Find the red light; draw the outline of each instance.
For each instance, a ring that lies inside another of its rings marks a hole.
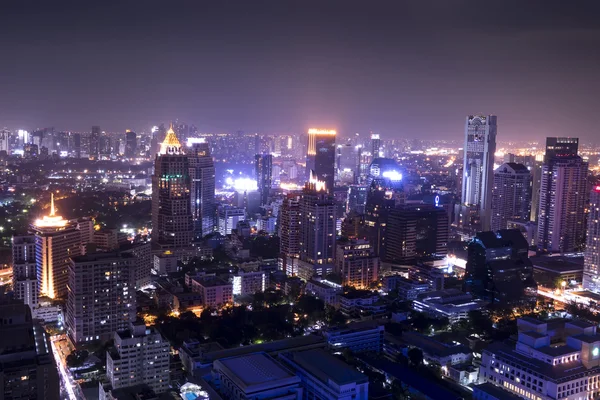
[[[600,192],[600,186],[597,186],[593,189],[597,192]]]

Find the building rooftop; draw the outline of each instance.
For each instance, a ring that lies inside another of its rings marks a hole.
[[[200,284],[205,287],[209,287],[220,286],[231,285],[231,283],[227,282],[227,281],[219,277],[215,276],[203,276],[194,278],[192,278]]]
[[[285,355],[290,359],[323,382],[327,383],[331,381],[340,386],[352,383],[363,383],[368,381],[368,377],[358,371],[336,357],[320,349],[311,350],[291,353]]]
[[[224,369],[229,371],[230,378],[234,379],[243,390],[247,393],[255,391],[258,387],[263,385],[276,386],[298,383],[300,379],[285,368],[278,362],[263,352],[218,360],[215,362],[222,365]]]
[[[574,272],[583,271],[584,263],[584,257],[552,256],[538,256],[529,258],[534,268],[557,273]]]
[[[545,354],[551,357],[558,357],[576,352],[580,351],[567,345],[560,345],[558,346],[545,346],[536,348],[536,350]]]
[[[488,394],[492,398],[499,400],[522,400],[522,398],[500,388],[491,383],[487,382],[487,383],[480,384],[473,387],[474,391],[481,391]]]

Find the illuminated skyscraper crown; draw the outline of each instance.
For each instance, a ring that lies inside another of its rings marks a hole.
[[[316,192],[326,191],[326,183],[323,181],[318,180],[318,179],[315,174],[311,169],[310,173],[310,177],[308,182],[307,183],[307,188],[311,190],[318,191]]]
[[[68,221],[63,219],[62,216],[55,215],[56,211],[55,209],[53,193],[51,195],[51,207],[49,215],[35,221],[35,226],[44,228],[45,227],[55,227],[57,228],[66,226]]]
[[[171,125],[166,135],[164,140],[160,146],[160,155],[169,154],[181,154],[181,145]]]

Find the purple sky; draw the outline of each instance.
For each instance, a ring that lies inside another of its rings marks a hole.
[[[381,133],[383,138],[461,138],[466,114],[491,113],[498,115],[499,140],[540,139],[546,136],[568,135],[590,140],[600,137],[596,119],[600,105],[600,5],[598,1],[567,2],[554,0],[452,1],[417,0],[369,1],[260,1],[109,1],[94,6],[85,1],[69,2],[0,1],[0,126],[32,128],[50,126],[66,130],[89,131],[93,124],[112,131],[141,130],[159,122],[177,119],[197,125],[201,131],[299,132],[310,126],[335,127],[344,135],[372,130]]]

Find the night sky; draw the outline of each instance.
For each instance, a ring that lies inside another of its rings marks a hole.
[[[491,113],[498,115],[499,140],[524,139],[538,140],[545,136],[564,135],[600,142],[598,119],[600,108],[600,1],[459,1],[449,0],[427,1],[291,1],[165,1],[78,2],[4,1],[0,1],[0,126],[31,129],[48,126],[63,130],[89,131],[92,124],[111,131],[142,130],[160,122],[176,119],[197,125],[201,131],[300,132],[311,126],[337,128],[343,136],[372,130],[387,138],[461,138],[466,114]]]

